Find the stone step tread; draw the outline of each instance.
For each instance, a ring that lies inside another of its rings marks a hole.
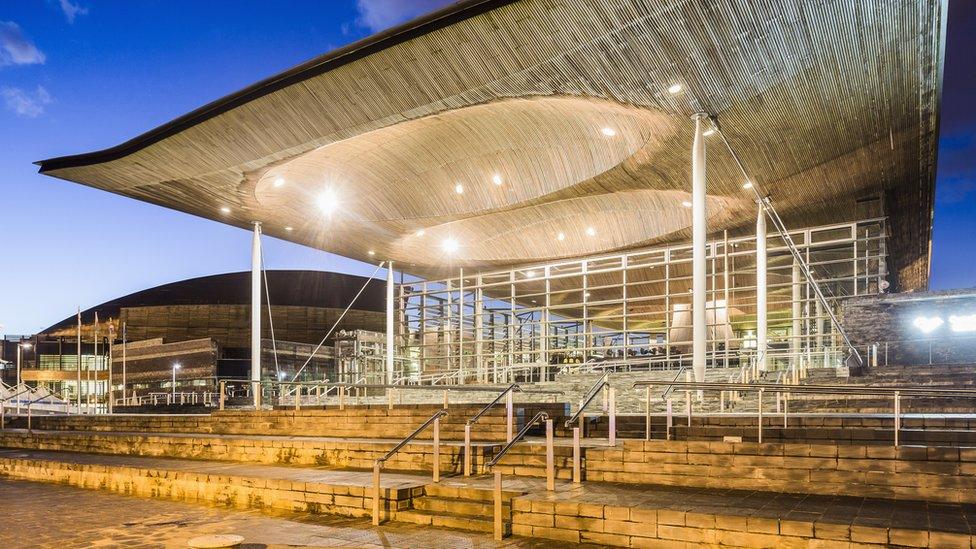
[[[487,533],[493,532],[494,526],[492,517],[479,518],[444,514],[421,510],[406,510],[396,512],[395,520],[414,524],[476,532]],[[510,531],[510,525],[506,522],[504,526],[506,532]]]
[[[442,484],[430,484],[425,487],[426,496],[438,498],[449,498],[464,499],[472,501],[493,501],[494,495],[493,490],[488,488],[480,488],[468,486],[454,486]],[[503,490],[502,493],[503,502],[508,502],[513,498],[525,494],[521,491]]]
[[[428,496],[413,499],[413,510],[428,511],[432,513],[445,514],[476,518],[491,517],[494,511],[494,505],[493,501],[451,498]],[[509,520],[511,516],[511,497],[507,500],[503,498],[502,507],[504,520]]]

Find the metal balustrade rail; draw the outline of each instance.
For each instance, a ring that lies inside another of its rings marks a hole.
[[[609,428],[608,435],[610,447],[615,445],[616,431],[616,405],[615,390],[611,385],[609,380],[610,372],[606,372],[594,383],[581,400],[578,409],[565,423],[565,427],[569,428],[575,423],[579,422],[580,434],[585,437],[585,410],[592,402],[598,394],[604,393],[603,400],[603,412],[609,415]]]
[[[500,402],[503,397],[506,397],[506,442],[512,441],[513,435],[513,395],[515,391],[523,391],[520,385],[513,383],[506,388],[490,402],[483,407],[480,411],[466,421],[464,429],[464,452],[463,475],[470,476],[472,464],[471,447],[471,432],[472,426],[476,423],[492,408]]]
[[[653,380],[639,380],[633,383],[633,388],[646,387],[658,387],[670,384],[685,390],[689,398],[686,410],[688,424],[690,428],[693,413],[689,395],[693,391],[719,391],[720,395],[729,392],[758,392],[757,422],[758,426],[758,441],[762,443],[763,427],[763,396],[767,393],[777,394],[777,400],[783,399],[782,414],[784,428],[788,427],[789,407],[789,399],[792,394],[803,394],[879,396],[891,397],[893,404],[894,434],[894,445],[899,446],[899,432],[901,428],[901,398],[907,397],[954,398],[973,398],[976,405],[976,389],[943,389],[907,386],[883,387],[848,385],[803,385],[762,383],[686,382],[672,382]],[[668,426],[672,424],[670,401],[668,411]],[[649,423],[650,409],[647,413]]]
[[[374,461],[373,474],[373,493],[372,524],[378,526],[380,521],[380,506],[381,493],[380,478],[382,465],[397,453],[407,444],[414,439],[429,426],[433,425],[433,456],[432,464],[433,472],[432,477],[434,483],[439,482],[440,448],[440,419],[448,414],[448,410],[439,410],[429,418],[413,432],[402,440],[383,456]]]

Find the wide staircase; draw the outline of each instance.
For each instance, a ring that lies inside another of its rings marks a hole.
[[[976,506],[976,417],[966,414],[904,413],[898,446],[893,443],[894,419],[889,412],[857,413],[833,410],[829,399],[791,400],[791,410],[815,404],[820,408],[779,414],[771,404],[763,418],[763,443],[758,443],[758,414],[740,409],[720,414],[681,391],[674,392],[671,420],[657,407],[646,415],[646,391],[633,390],[633,410],[613,417],[603,411],[605,392],[597,388],[581,422],[566,423],[579,406],[579,390],[566,402],[514,401],[510,418],[503,398],[486,409],[484,403],[414,404],[329,405],[312,409],[230,410],[194,415],[34,416],[28,431],[25,417],[8,417],[0,436],[0,475],[149,497],[202,502],[238,508],[339,515],[378,522],[402,522],[502,536],[625,547],[686,547],[708,545],[739,547],[974,547],[970,513]],[[869,377],[830,380],[856,386],[866,379],[893,387],[907,381],[889,372],[870,372]],[[637,380],[652,377],[636,372],[612,380],[617,400]],[[943,383],[947,374],[964,375],[932,369],[931,383]],[[546,435],[546,419],[552,421],[551,446]],[[594,381],[579,382],[585,395]],[[682,407],[691,401],[691,415]]]

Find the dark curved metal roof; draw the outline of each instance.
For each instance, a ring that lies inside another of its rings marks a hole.
[[[298,270],[268,270],[267,274],[267,298],[273,306],[290,306],[341,309],[345,308],[363,285],[369,283],[352,308],[356,310],[381,312],[385,310],[385,281],[358,276],[330,272]],[[200,277],[166,284],[143,290],[99,304],[82,312],[82,321],[86,324],[93,323],[96,310],[101,320],[120,317],[121,308],[149,306],[186,305],[250,305],[251,273],[246,271]],[[48,333],[74,326],[78,318],[73,315],[42,331]]]

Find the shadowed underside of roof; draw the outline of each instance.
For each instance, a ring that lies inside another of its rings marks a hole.
[[[490,267],[599,253],[688,238],[692,214],[682,205],[690,193],[691,114],[713,113],[754,178],[768,190],[788,225],[805,226],[885,215],[890,217],[892,273],[903,290],[927,285],[945,12],[942,0],[780,1],[577,0],[513,2],[465,2],[319,58],[210,105],[112,150],[40,162],[43,173],[242,227],[261,220],[267,234],[359,259],[390,258],[417,275],[439,274],[452,267]],[[749,231],[756,211],[733,161],[715,136],[708,141],[708,213],[710,230]],[[334,193],[340,208],[328,216],[317,205],[325,192]],[[448,256],[439,244],[451,237],[460,248]]]

